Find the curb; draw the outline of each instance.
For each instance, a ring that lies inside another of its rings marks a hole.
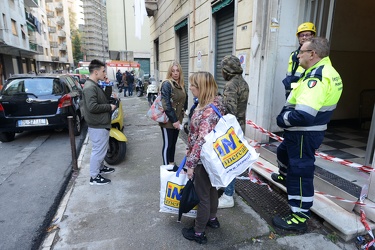
[[[52,248],[52,247],[55,241],[58,231],[59,227],[59,223],[60,223],[63,217],[63,215],[65,211],[70,197],[75,185],[75,180],[79,173],[79,172],[72,174],[72,180],[74,181],[70,188],[69,189],[64,195],[61,201],[49,228],[52,229],[52,233],[48,233],[48,235],[43,242],[40,248],[40,249],[45,250],[53,249]],[[77,161],[78,169],[81,169],[81,166],[88,142],[88,137],[89,139],[88,133],[82,145]]]

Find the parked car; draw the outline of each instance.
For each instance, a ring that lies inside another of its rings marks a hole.
[[[83,87],[85,82],[88,77],[87,75],[81,74],[77,74],[69,73],[71,74],[67,74],[69,75],[76,79],[81,85],[83,89]]]
[[[15,75],[7,79],[0,93],[0,141],[7,142],[14,140],[15,134],[25,131],[52,129],[61,129],[68,128],[67,116],[73,116],[74,128],[74,134],[78,136],[81,132],[81,124],[83,117],[81,112],[79,103],[82,97],[82,88],[78,81],[66,74],[60,75],[53,74],[49,75],[32,75],[25,74],[21,75]]]

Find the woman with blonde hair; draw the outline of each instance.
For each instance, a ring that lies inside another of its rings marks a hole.
[[[200,159],[202,146],[205,142],[204,137],[214,129],[219,119],[219,117],[209,104],[213,104],[219,110],[221,114],[225,114],[225,110],[220,96],[218,96],[218,87],[212,75],[208,72],[199,72],[191,75],[189,79],[190,83],[190,90],[194,96],[198,98],[199,102],[191,118],[190,127],[190,131],[188,137],[188,145],[186,166],[189,179],[194,178],[195,189],[200,200],[198,206],[197,215],[194,227],[182,229],[182,233],[185,238],[189,240],[194,240],[201,244],[205,244],[207,240],[205,233],[206,226],[213,228],[219,228],[220,224],[216,216],[218,204],[218,193],[216,188],[212,186],[207,173]]]
[[[184,115],[184,109],[186,98],[186,93],[184,87],[183,73],[181,66],[178,62],[175,61],[171,63],[168,69],[166,78],[163,82],[160,89],[161,95],[161,99],[164,111],[170,120],[166,123],[159,123],[161,128],[163,141],[162,156],[164,165],[175,165],[175,150],[178,137]]]

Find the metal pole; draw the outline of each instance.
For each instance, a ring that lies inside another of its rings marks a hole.
[[[68,117],[69,134],[71,147],[72,159],[72,167],[73,171],[78,171],[77,157],[76,148],[75,139],[73,123],[73,116],[68,116],[67,119]]]

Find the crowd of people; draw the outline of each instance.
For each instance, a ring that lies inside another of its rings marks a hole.
[[[308,22],[300,25],[296,34],[300,44],[299,48],[291,53],[286,77],[283,82],[285,88],[286,102],[275,122],[284,130],[284,141],[278,146],[277,157],[279,172],[271,175],[273,180],[286,186],[291,213],[286,217],[275,216],[272,221],[275,226],[283,229],[302,231],[306,230],[314,195],[314,152],[322,142],[327,125],[338,102],[343,88],[341,77],[333,67],[329,58],[329,44],[327,38],[315,37],[316,29],[313,23]],[[185,113],[186,96],[185,84],[189,84],[189,89],[194,98],[194,106],[190,109],[186,163],[188,179],[194,179],[195,188],[200,201],[193,227],[181,230],[184,238],[203,244],[207,242],[205,231],[206,227],[219,228],[220,224],[217,218],[217,209],[234,207],[235,178],[224,190],[223,195],[219,198],[217,189],[211,185],[209,178],[200,158],[204,137],[214,129],[219,119],[210,104],[214,104],[222,114],[234,114],[245,133],[246,113],[249,96],[249,85],[242,76],[243,72],[240,61],[236,56],[228,55],[221,60],[222,77],[226,80],[222,95],[218,91],[218,86],[212,74],[208,72],[197,72],[190,75],[189,83],[185,83],[181,65],[175,61],[168,67],[167,74],[160,87],[162,106],[169,119],[168,123],[159,123],[163,140],[162,151],[162,161],[164,165],[176,165],[175,153],[177,141]],[[89,126],[89,133],[93,146],[90,162],[90,184],[102,185],[111,182],[100,175],[115,171],[104,165],[103,161],[108,143],[108,129],[110,125],[110,112],[114,107],[108,102],[108,98],[102,90],[97,87],[97,82],[105,78],[105,68],[102,62],[94,60],[89,65],[90,77],[85,83],[83,99],[85,115]],[[134,71],[121,73],[119,69],[115,77],[125,96],[132,96],[134,80]]]

